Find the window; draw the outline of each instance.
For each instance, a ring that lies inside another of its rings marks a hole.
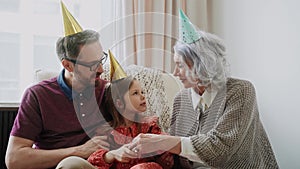
[[[33,0],[33,13],[36,14],[47,14],[51,15],[60,13],[60,4],[56,2],[58,1],[48,0]]]
[[[0,103],[19,103],[24,90],[35,82],[35,71],[40,69],[59,72],[62,68],[57,56],[55,47],[58,37],[63,36],[63,25],[61,12],[60,1],[46,0],[0,0],[0,18],[6,18],[1,20],[0,35],[0,49],[1,53],[0,60]],[[66,6],[84,29],[90,29],[99,30],[101,27],[100,20],[101,14],[99,5],[107,4],[107,1],[101,0],[87,0],[85,1],[63,0]]]
[[[19,76],[20,58],[19,60],[20,54],[20,37],[19,35],[14,33],[10,33],[0,32],[0,52],[1,50],[0,61],[1,64],[0,69],[0,101],[12,102],[17,100],[18,99],[19,87]]]
[[[0,12],[11,12],[15,13],[18,12],[19,8],[20,0],[0,0]]]
[[[34,36],[33,45],[34,43],[33,51],[34,49],[34,60],[33,58],[34,63],[33,66],[34,70],[41,69],[51,70],[58,71],[61,69],[58,58],[55,51],[56,51],[55,46],[57,39],[57,37],[48,37],[38,36]]]

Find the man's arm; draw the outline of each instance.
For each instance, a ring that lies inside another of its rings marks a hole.
[[[19,137],[14,136],[10,136],[7,149],[5,162],[9,169],[19,169],[44,168],[48,168],[56,166],[61,160],[69,156],[78,156],[83,158],[87,158],[93,152],[100,148],[105,148],[109,146],[106,141],[107,137],[105,136],[98,136],[93,138],[89,141],[82,145],[68,148],[57,149],[51,150],[43,150],[31,148],[34,142],[32,140],[26,139]]]

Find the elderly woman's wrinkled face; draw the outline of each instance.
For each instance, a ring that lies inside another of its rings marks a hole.
[[[198,81],[193,75],[194,75],[192,69],[193,67],[192,62],[187,62],[187,63],[183,60],[182,56],[181,56],[175,52],[174,56],[175,68],[173,74],[174,76],[178,76],[185,88],[195,87],[196,86]]]

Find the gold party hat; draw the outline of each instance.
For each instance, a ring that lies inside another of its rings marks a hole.
[[[76,20],[68,10],[65,5],[64,5],[62,1],[61,0],[61,4],[63,19],[64,24],[65,36],[67,36],[72,35],[83,31],[83,30],[79,24]]]
[[[127,77],[127,75],[121,66],[118,62],[113,55],[109,49],[108,51],[110,59],[110,81],[113,81],[121,79]]]

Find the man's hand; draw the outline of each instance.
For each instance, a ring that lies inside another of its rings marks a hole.
[[[84,144],[80,146],[79,145],[77,150],[80,155],[80,157],[84,158],[88,158],[92,153],[101,148],[104,149],[108,150],[109,146],[110,146],[108,142],[107,141],[107,136],[95,136],[90,140],[88,141]]]

